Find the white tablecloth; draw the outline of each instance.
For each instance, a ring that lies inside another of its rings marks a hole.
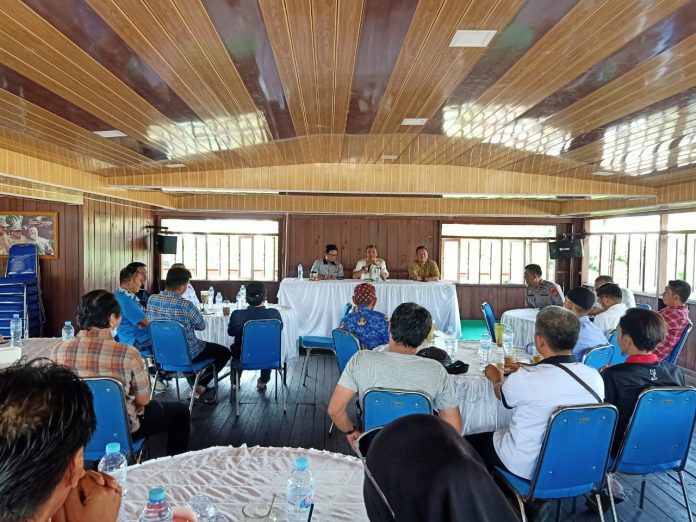
[[[282,306],[268,304],[267,308],[275,308],[279,310],[283,324],[281,335],[281,360],[284,362],[290,359],[297,357],[299,352],[298,347],[297,340],[299,336],[298,331],[298,317],[295,310]],[[213,315],[203,315],[206,325],[206,329],[202,331],[197,331],[196,336],[203,340],[223,345],[229,347],[234,342],[234,337],[230,337],[227,333],[229,322],[229,316],[224,316],[221,311]],[[232,303],[232,310],[236,308]]]
[[[524,347],[526,344],[534,341],[534,328],[536,319],[539,309],[526,308],[524,309],[515,309],[507,311],[502,314],[500,322],[506,325],[510,325],[513,329],[514,336],[513,340],[514,346]]]
[[[348,279],[344,280],[330,280],[314,281],[286,278],[280,284],[278,296],[279,303],[290,307],[297,311],[299,318],[299,335],[303,336],[307,335],[330,336],[333,329],[337,327],[343,305],[352,301],[354,287],[364,281]],[[444,330],[451,325],[458,337],[461,333],[461,326],[458,302],[455,285],[447,281],[427,282],[420,282],[404,280],[389,280],[375,283],[377,298],[376,310],[390,315],[397,306],[405,302],[414,302],[429,310],[438,329]]]
[[[50,358],[52,348],[62,342],[61,338],[31,338],[23,340],[23,345],[21,355],[21,362],[27,362],[37,358]],[[4,364],[0,364],[0,368],[6,367],[12,364],[12,361]]]
[[[274,511],[284,509],[286,481],[297,456],[304,455],[308,457],[315,484],[315,506],[312,521],[358,521],[367,520],[362,495],[364,473],[358,458],[312,449],[250,447],[237,447],[216,447],[172,457],[161,458],[128,468],[126,512],[128,520],[136,520],[141,509],[145,506],[149,489],[161,486],[165,488],[170,502],[174,505],[182,505],[198,494],[206,494],[229,521],[243,520],[242,507],[250,501],[271,501],[273,494],[277,494]]]

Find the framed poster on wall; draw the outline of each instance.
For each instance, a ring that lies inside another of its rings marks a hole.
[[[57,259],[59,250],[58,223],[58,212],[40,212],[6,211],[0,210],[0,256],[8,256],[9,248],[15,244],[36,244],[39,256],[43,259]]]

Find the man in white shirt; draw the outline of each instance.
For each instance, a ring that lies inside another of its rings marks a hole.
[[[599,303],[604,311],[595,316],[594,323],[607,337],[616,329],[620,319],[625,313],[628,308],[622,301],[623,297],[621,289],[618,285],[611,283],[607,283],[598,288],[597,293],[597,298]]]
[[[387,269],[386,262],[382,259],[378,257],[378,252],[375,245],[368,245],[366,248],[366,257],[358,261],[353,271],[353,279],[374,280],[382,279],[386,281],[389,277],[389,273]]]
[[[622,301],[626,306],[628,308],[636,307],[636,303],[634,293],[629,289],[621,287],[622,295]],[[606,275],[600,275],[595,279],[594,284],[595,292],[601,286],[608,283],[614,283],[613,277]],[[589,312],[589,316],[597,315],[603,311],[602,307],[597,302],[594,307]]]
[[[486,367],[486,376],[493,384],[495,393],[507,409],[515,409],[509,427],[497,431],[466,436],[467,440],[478,452],[485,464],[491,469],[497,466],[527,480],[531,479],[537,462],[551,413],[558,407],[602,402],[604,395],[603,379],[596,370],[577,361],[571,352],[577,341],[579,329],[579,320],[572,312],[558,306],[548,306],[539,312],[535,325],[535,341],[537,349],[544,359],[531,367],[522,367],[505,380],[502,373],[497,367],[490,365]],[[582,383],[592,389],[591,393]]]
[[[432,399],[434,408],[439,411],[439,416],[461,433],[462,427],[459,405],[452,380],[439,362],[416,355],[417,349],[429,334],[432,327],[432,319],[430,313],[424,308],[414,303],[405,303],[398,306],[393,313],[390,320],[389,352],[381,352],[361,350],[351,358],[341,375],[328,406],[328,413],[337,428],[346,434],[349,443],[353,445],[361,433],[349,416],[347,409],[357,392],[361,399],[366,390],[374,387],[423,392]]]

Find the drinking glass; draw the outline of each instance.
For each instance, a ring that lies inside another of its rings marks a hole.
[[[245,522],[255,522],[269,520],[271,513],[271,505],[266,502],[257,501],[246,504],[243,508],[242,513],[243,513]]]

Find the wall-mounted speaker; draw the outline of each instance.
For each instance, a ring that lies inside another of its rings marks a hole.
[[[176,236],[157,234],[156,236],[155,245],[156,251],[161,254],[177,254],[177,249],[178,237]]]

